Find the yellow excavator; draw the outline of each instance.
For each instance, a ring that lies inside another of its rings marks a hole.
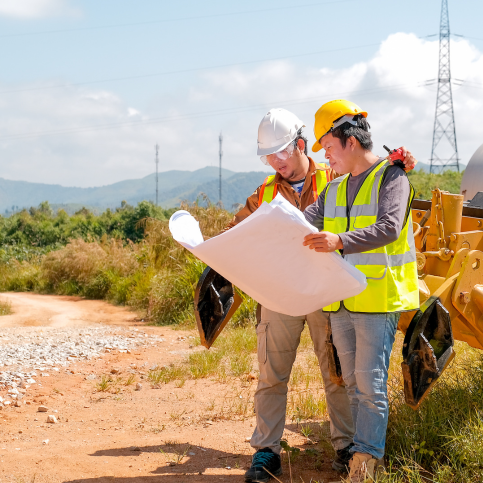
[[[454,340],[464,341],[474,348],[483,349],[483,192],[478,193],[470,202],[463,202],[463,195],[453,194],[437,189],[432,192],[432,201],[413,200],[411,211],[416,248],[419,279],[420,310],[402,314],[398,327],[404,334],[402,369],[406,402],[412,409],[417,409],[441,374],[454,357]],[[241,299],[230,282],[208,267],[200,278],[195,294],[195,313],[202,344],[209,348],[241,303]],[[332,343],[330,331],[327,340],[329,367],[333,381],[342,384],[341,372],[336,350]]]

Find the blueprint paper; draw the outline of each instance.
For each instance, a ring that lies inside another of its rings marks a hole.
[[[184,210],[179,210],[172,215],[169,222],[169,228],[172,234],[173,238],[187,248],[192,248],[204,242],[204,240],[199,227],[199,222],[188,212]]]
[[[197,221],[187,212],[177,212],[171,217],[169,225],[173,238],[208,265],[265,307],[273,311],[293,316],[305,315],[337,301],[357,295],[366,288],[365,276],[336,253],[318,253],[302,245],[305,235],[319,231],[307,222],[301,212],[278,194],[270,204],[264,202],[254,213],[237,225],[223,234],[204,241]]]

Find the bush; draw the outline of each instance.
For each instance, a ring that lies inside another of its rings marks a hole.
[[[186,255],[185,262],[180,264],[173,270],[169,273],[158,273],[152,280],[151,290],[149,295],[148,308],[148,316],[152,322],[158,325],[176,325],[194,323],[194,312],[193,303],[196,286],[201,275],[206,266],[204,263],[190,255]]]
[[[430,191],[438,188],[444,191],[448,191],[452,193],[460,193],[460,189],[463,173],[450,170],[440,174],[433,174],[427,173],[422,170],[416,171],[411,171],[408,173],[408,177],[415,190],[415,197],[418,199],[431,200],[432,195]]]
[[[41,289],[42,285],[41,271],[39,264],[34,264],[24,261],[20,262],[14,259],[13,259],[6,263],[0,262],[0,291],[31,291]]]
[[[87,242],[79,239],[69,242],[66,247],[50,253],[44,257],[41,267],[42,275],[46,282],[49,291],[56,293],[83,295],[90,298],[109,298],[111,287],[117,283],[120,278],[127,277],[135,273],[138,268],[138,263],[135,252],[140,248],[132,243],[125,246],[118,240],[111,240],[107,242]]]
[[[167,220],[174,210],[165,210],[147,201],[142,201],[135,207],[123,202],[121,206],[113,211],[108,209],[100,215],[96,215],[84,208],[80,210],[74,215],[70,216],[63,210],[59,210],[55,215],[47,202],[41,203],[38,208],[31,208],[7,217],[0,216],[0,247],[11,246],[34,247],[43,247],[52,250],[57,249],[67,244],[69,240],[81,238],[85,241],[99,241],[104,236],[137,242],[143,240],[144,230],[140,222],[147,218],[162,220]]]

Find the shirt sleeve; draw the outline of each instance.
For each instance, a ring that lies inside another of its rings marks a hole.
[[[303,213],[307,221],[317,228],[320,232],[323,228],[324,216],[324,206],[325,194],[328,186],[326,186],[315,202],[306,208]]]
[[[380,188],[377,218],[375,223],[366,228],[340,234],[339,236],[343,244],[343,253],[348,254],[359,253],[382,247],[391,243],[397,240],[405,223],[408,211],[411,193],[409,181],[404,171],[400,168],[396,166],[388,167]]]
[[[259,196],[259,192],[261,188],[261,186],[256,189],[254,193],[247,198],[245,206],[241,210],[236,213],[232,219],[228,224],[218,235],[223,233],[227,231],[232,228],[245,219],[254,212],[255,212],[258,207]]]

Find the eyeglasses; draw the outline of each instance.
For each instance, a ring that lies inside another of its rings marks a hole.
[[[294,149],[294,143],[290,143],[284,150],[274,153],[267,155],[260,156],[261,161],[265,164],[269,166],[269,157],[275,156],[281,160],[285,160],[289,158],[293,153]]]

